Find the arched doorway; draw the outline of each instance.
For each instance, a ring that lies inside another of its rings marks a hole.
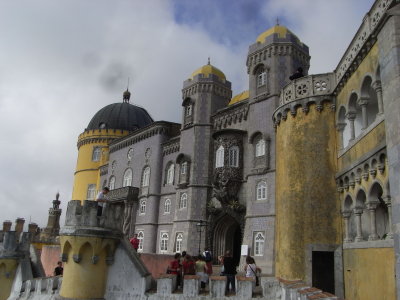
[[[242,234],[240,225],[231,215],[226,214],[217,221],[214,229],[213,238],[213,250],[215,258],[221,255],[224,255],[227,250],[230,250],[233,255],[234,260],[237,265],[239,264],[242,238]]]

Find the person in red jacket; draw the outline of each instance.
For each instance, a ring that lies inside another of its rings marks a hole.
[[[136,252],[137,252],[139,246],[140,240],[136,237],[139,235],[135,234],[134,235],[130,240],[130,242]]]

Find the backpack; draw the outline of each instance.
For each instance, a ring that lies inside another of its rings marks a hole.
[[[205,261],[207,262],[211,262],[212,260],[212,256],[210,252],[211,251],[206,251],[205,254]]]

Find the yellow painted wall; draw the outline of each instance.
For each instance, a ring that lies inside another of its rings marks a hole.
[[[92,130],[86,131],[79,136],[78,141],[78,157],[74,179],[74,183],[72,197],[73,200],[86,200],[87,196],[87,189],[89,184],[97,184],[96,190],[100,189],[99,179],[100,181],[99,167],[108,162],[108,146],[111,141],[117,138],[127,135],[128,131],[101,129],[103,130]],[[99,161],[92,161],[93,148],[98,146],[102,147],[102,153],[104,153]]]
[[[371,151],[376,148],[379,144],[385,143],[385,125],[383,121],[380,123],[354,145],[350,148],[338,158],[338,170],[339,172],[343,169],[347,168],[365,154]]]
[[[11,291],[13,281],[14,281],[16,270],[18,265],[18,261],[14,259],[7,259],[1,258],[0,261],[0,300],[4,300],[8,299],[9,296]],[[9,277],[7,279],[6,273],[9,273]]]
[[[321,113],[316,110],[315,105],[311,105],[308,114],[304,114],[302,110],[298,107],[296,116],[288,115],[286,121],[282,120],[277,128],[276,143],[277,158],[276,163],[276,275],[286,279],[305,279],[306,268],[305,257],[305,250],[308,244],[340,244],[340,205],[338,201],[334,176],[336,169],[336,136],[334,126],[334,112],[330,109],[331,104],[325,102]]]
[[[65,298],[82,299],[101,299],[104,297],[107,275],[107,270],[106,257],[111,255],[115,247],[115,241],[111,239],[105,239],[94,237],[64,236],[60,237],[62,253],[67,254],[68,260],[64,264],[64,273],[62,286],[60,291],[60,295]],[[79,254],[81,259],[79,263],[74,262],[73,257],[74,254]],[[93,263],[92,258],[96,254],[99,258],[98,263]]]
[[[379,299],[380,300],[391,300],[396,299],[395,284],[395,261],[393,248],[372,248],[368,249],[347,249],[343,251],[344,267],[345,295],[345,299],[354,300]]]
[[[337,103],[336,107],[340,107],[343,103],[347,108],[347,103],[352,92],[360,90],[363,78],[368,74],[372,75],[376,73],[377,68],[378,64],[378,58],[379,50],[376,42],[369,52],[358,67],[345,84],[344,86],[337,96]]]

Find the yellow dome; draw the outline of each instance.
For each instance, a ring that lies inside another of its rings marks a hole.
[[[245,90],[247,91],[243,91],[243,92],[236,95],[232,98],[228,105],[232,105],[241,101],[245,100],[249,98],[249,90]]]
[[[275,25],[275,26],[260,34],[257,38],[256,42],[258,42],[263,43],[267,37],[272,35],[274,34],[278,34],[278,37],[281,38],[285,38],[288,32],[289,33],[293,34],[292,32],[288,30],[285,26]]]
[[[209,77],[211,73],[212,74],[213,74],[220,78],[221,80],[225,81],[226,79],[226,78],[223,72],[209,63],[205,65],[193,72],[191,76],[191,79],[193,79],[195,75],[201,74],[205,77]]]

